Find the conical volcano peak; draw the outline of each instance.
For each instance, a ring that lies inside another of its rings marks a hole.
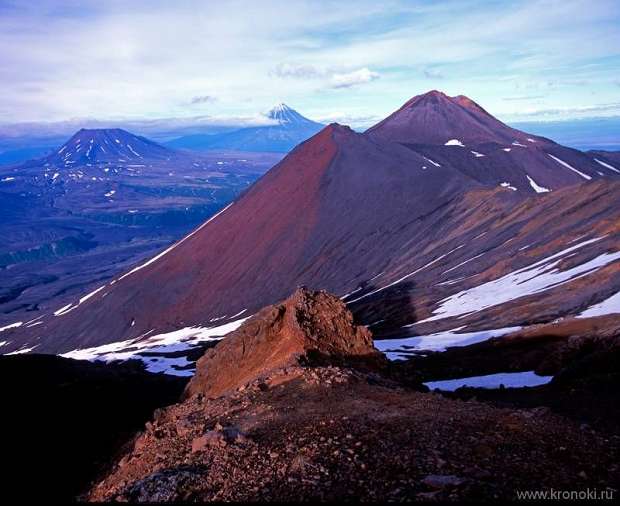
[[[419,106],[426,103],[435,103],[437,104],[445,102],[450,102],[451,98],[443,92],[436,90],[432,90],[422,94],[416,95],[409,99],[401,108],[402,109],[414,107]]]
[[[443,145],[452,140],[458,140],[460,144],[478,144],[490,142],[509,145],[517,139],[524,140],[527,135],[509,127],[491,115],[469,98],[463,95],[451,97],[440,91],[433,90],[424,94],[415,96],[404,104],[401,108],[367,131],[368,135],[377,139],[412,144],[426,144]]]
[[[287,126],[288,125],[295,125],[307,123],[312,123],[312,122],[284,103],[279,103],[267,113],[268,118],[275,120],[281,125]]]
[[[80,165],[88,163],[105,162],[134,161],[148,159],[167,159],[174,155],[174,152],[148,139],[133,134],[125,130],[118,128],[88,129],[82,128],[55,152],[46,159],[48,163],[58,166]]]

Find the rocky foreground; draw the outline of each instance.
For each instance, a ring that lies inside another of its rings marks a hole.
[[[264,309],[202,358],[181,403],[160,410],[107,474],[82,498],[93,501],[252,501],[315,500],[516,499],[518,491],[552,489],[575,490],[617,488],[620,483],[620,438],[612,431],[603,431],[556,414],[545,408],[502,408],[472,400],[449,399],[438,394],[419,391],[395,381],[384,358],[374,348],[368,330],[356,326],[342,301],[324,292],[311,292],[301,289],[283,303]]]

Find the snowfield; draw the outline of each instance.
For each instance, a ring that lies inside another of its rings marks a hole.
[[[60,355],[64,357],[81,360],[112,362],[110,361],[137,359],[143,362],[147,371],[155,373],[162,372],[166,374],[181,376],[192,376],[195,369],[185,356],[178,356],[179,352],[188,351],[205,341],[219,341],[222,337],[238,328],[248,318],[246,317],[219,326],[209,327],[186,327],[174,331],[150,336],[154,329],[136,338],[89,348],[77,349]]]
[[[505,373],[500,373],[488,375],[446,380],[428,382],[424,384],[432,390],[436,389],[446,391],[454,391],[463,386],[490,389],[494,389],[498,388],[502,385],[513,388],[524,387],[533,387],[549,383],[553,378],[553,376],[539,376],[533,371],[525,371],[527,372]]]
[[[402,360],[407,358],[413,352],[433,351],[438,352],[446,351],[447,347],[461,347],[485,341],[495,337],[499,337],[520,330],[522,327],[516,326],[499,329],[486,330],[460,333],[461,327],[428,335],[382,340],[376,340],[374,344],[376,348],[385,353],[388,359],[393,360]]]
[[[563,166],[576,173],[582,177],[587,180],[591,180],[592,179],[590,175],[585,174],[572,166],[566,162],[554,156],[555,155],[548,154],[549,158],[550,157]]]
[[[528,266],[472,288],[461,291],[442,300],[434,311],[432,316],[416,323],[426,322],[465,315],[509,302],[522,297],[539,293],[558,286],[578,276],[587,275],[608,264],[620,259],[620,251],[601,254],[594,258],[564,271],[560,271],[557,266],[569,253],[600,240],[602,236],[581,242]]]
[[[585,318],[608,315],[609,314],[620,314],[620,292],[618,292],[599,303],[593,305],[575,317],[580,318]]]

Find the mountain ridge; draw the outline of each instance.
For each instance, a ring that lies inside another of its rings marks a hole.
[[[98,348],[106,343],[139,339],[147,333],[154,343],[167,333],[181,330],[199,338],[201,330],[217,324],[232,324],[240,314],[248,315],[286,296],[297,285],[339,293],[363,322],[374,326],[379,338],[401,338],[412,334],[411,325],[427,334],[467,326],[474,333],[486,323],[495,329],[525,325],[532,321],[545,321],[584,310],[589,303],[602,300],[620,283],[616,267],[617,210],[613,202],[620,193],[618,174],[604,167],[589,155],[551,143],[533,142],[522,146],[492,142],[474,146],[453,144],[445,133],[436,144],[401,143],[332,123],[310,139],[300,144],[233,203],[172,247],[108,284],[82,303],[74,303],[58,315],[45,317],[36,330],[27,332],[40,351],[64,352],[87,347],[95,357],[108,353]],[[460,116],[471,114],[447,96],[434,94],[407,102],[431,108],[432,116],[441,116],[437,103]],[[495,290],[501,282],[515,291],[515,299],[498,297],[497,304],[480,303],[479,290]],[[460,292],[475,309],[469,314],[439,318],[434,312],[446,312]],[[580,289],[567,295],[553,283],[556,278]],[[520,271],[529,272],[539,285],[520,282]],[[556,266],[552,276],[542,271],[540,265]],[[28,341],[18,340],[9,345],[15,350]],[[526,299],[528,312],[515,310]],[[585,274],[598,283],[583,284]],[[15,336],[25,329],[10,329]]]

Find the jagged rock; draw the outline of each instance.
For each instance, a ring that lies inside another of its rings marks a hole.
[[[200,393],[208,397],[216,397],[226,392],[240,387],[260,376],[266,376],[269,371],[297,364],[352,364],[365,367],[380,368],[385,362],[383,355],[374,348],[370,331],[365,327],[355,325],[351,313],[340,299],[323,291],[314,292],[301,287],[290,298],[279,304],[266,307],[213,348],[207,351],[197,364],[196,374],[187,387],[185,397]],[[262,391],[269,388],[268,383],[262,382],[258,386]]]

